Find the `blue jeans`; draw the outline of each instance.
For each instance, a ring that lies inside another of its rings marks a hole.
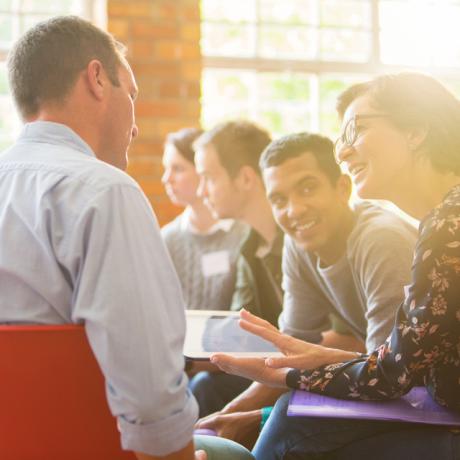
[[[326,418],[294,417],[286,416],[290,392],[279,398],[254,447],[253,452],[256,460],[302,460],[317,459],[340,460],[431,460],[435,459],[452,460],[460,460],[460,434],[451,432],[448,428],[417,424],[379,421]]]
[[[250,385],[251,381],[240,377],[219,372],[215,373],[203,372],[199,372],[189,381],[189,387],[198,402],[199,408],[199,416],[200,418],[220,410],[235,397],[245,390]]]
[[[211,436],[206,436],[196,435],[194,437],[195,449],[197,450],[201,449],[206,451],[209,460],[254,460],[254,458],[248,450],[242,446],[232,441],[222,438]]]

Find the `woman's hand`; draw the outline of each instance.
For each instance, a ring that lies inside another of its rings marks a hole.
[[[240,327],[274,344],[285,355],[280,357],[260,358],[238,358],[223,354],[216,354],[211,357],[211,362],[219,366],[223,371],[257,381],[273,387],[286,387],[285,380],[289,368],[309,370],[325,365],[348,360],[356,358],[356,353],[323,347],[323,346],[306,342],[284,334],[268,322],[254,315],[243,309],[240,313]]]

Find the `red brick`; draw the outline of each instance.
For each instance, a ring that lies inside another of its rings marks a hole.
[[[136,75],[148,76],[153,78],[164,77],[172,77],[174,78],[181,75],[180,68],[180,64],[177,62],[148,63],[137,61],[134,59],[131,61],[133,70]]]
[[[146,195],[157,195],[164,194],[164,188],[160,181],[147,181],[141,180],[140,179],[139,184]]]
[[[189,61],[187,61],[183,63],[182,68],[182,77],[187,80],[198,81],[200,80],[202,67],[201,62]]]
[[[166,80],[159,83],[158,88],[158,97],[175,98],[185,98],[188,94],[188,85],[180,81],[172,81]]]
[[[147,0],[142,1],[138,0],[134,1],[128,0],[108,0],[108,14],[109,18],[114,16],[119,17],[147,17],[151,16],[152,12],[152,2]]]
[[[155,53],[155,45],[152,41],[142,40],[133,40],[129,48],[131,56],[131,60],[140,59],[150,59],[150,60],[154,59]]]
[[[155,44],[155,55],[156,59],[161,60],[176,60],[182,58],[182,42],[178,40],[165,40],[161,41],[157,41]]]
[[[111,18],[108,22],[108,30],[111,34],[115,36],[116,39],[121,40],[126,40],[128,36],[128,32],[130,27],[128,22],[124,20]]]
[[[139,101],[136,105],[136,116],[141,117],[157,116],[160,117],[180,117],[182,113],[182,106],[179,102],[171,101]]]
[[[187,82],[186,85],[186,93],[189,98],[194,98],[198,100],[200,99],[201,93],[201,86],[200,81],[195,81],[197,82]]]
[[[153,157],[147,157],[136,157],[130,158],[128,164],[127,173],[136,178],[148,176],[156,177],[158,170],[156,159]]]
[[[145,38],[158,39],[172,39],[176,38],[180,34],[180,30],[176,24],[154,24],[150,21],[133,21],[131,28],[133,37]]]
[[[180,32],[181,38],[187,41],[191,41],[197,43],[199,43],[201,35],[200,27],[200,23],[194,23],[190,24],[183,24],[180,30]]]

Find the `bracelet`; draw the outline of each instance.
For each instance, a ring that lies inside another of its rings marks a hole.
[[[273,406],[266,406],[268,407],[263,407],[261,410],[261,417],[260,428],[261,430],[267,421],[273,409]]]

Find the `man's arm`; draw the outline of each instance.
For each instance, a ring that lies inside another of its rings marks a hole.
[[[322,333],[323,340],[319,343],[325,347],[339,349],[347,351],[354,351],[364,353],[366,352],[365,344],[363,340],[359,339],[352,335],[344,334],[339,333],[334,330],[330,330]]]
[[[354,244],[354,252],[353,265],[354,275],[361,287],[367,308],[366,314],[367,328],[366,349],[370,351],[383,344],[388,336],[393,326],[397,309],[404,298],[404,286],[410,283],[411,277],[411,269],[416,235],[415,231],[405,227],[399,222],[397,227],[395,223],[391,226],[368,227]]]
[[[308,257],[295,243],[289,236],[285,236],[282,261],[283,267],[283,287],[284,293],[283,310],[279,319],[280,330],[285,333],[294,337],[314,343],[319,343],[322,339],[322,332],[330,329],[331,325],[329,315],[333,310],[330,302],[321,290],[314,278]]]
[[[72,308],[72,320],[83,321],[90,344],[107,382],[107,392],[110,409],[118,419],[123,448],[160,457],[182,450],[190,443],[197,414],[197,404],[187,389],[187,379],[183,371],[184,363],[182,352],[185,327],[184,307],[179,283],[161,238],[153,212],[141,191],[136,185],[123,184],[108,188],[95,197],[74,224],[74,237],[69,239],[66,254],[73,258],[63,266],[74,266],[74,300]]]

